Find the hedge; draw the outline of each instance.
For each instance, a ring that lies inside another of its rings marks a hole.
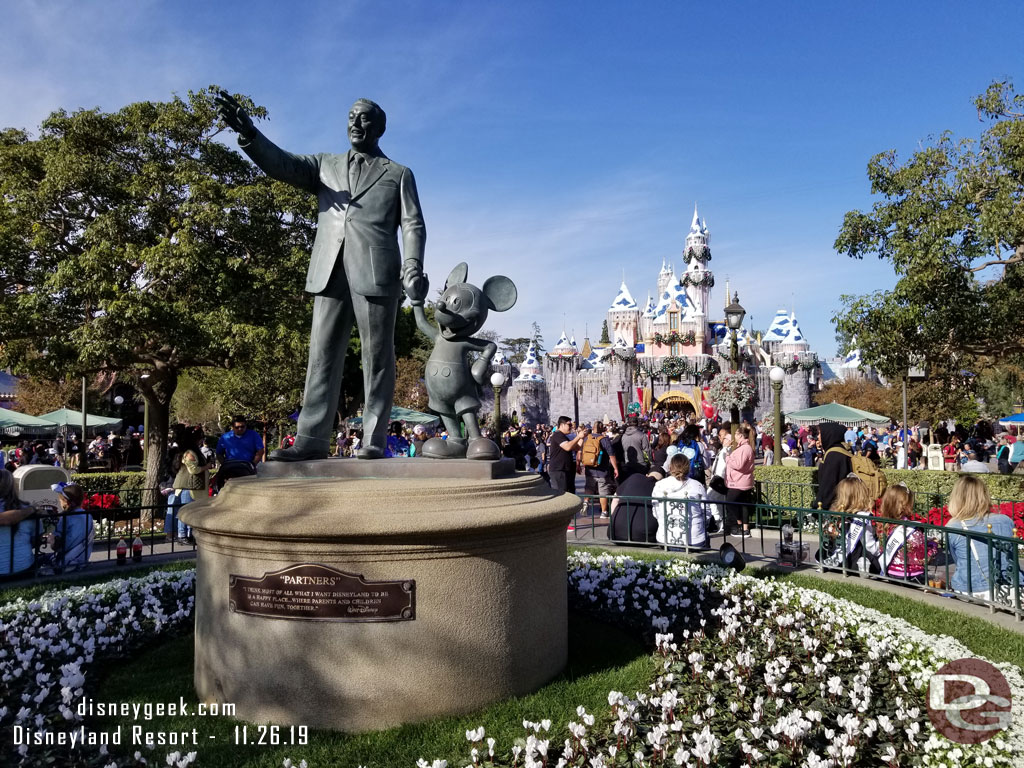
[[[776,466],[757,466],[754,471],[758,489],[759,502],[772,505],[813,508],[817,481],[817,468]],[[903,482],[915,495],[915,506],[937,506],[944,502],[961,473],[940,471],[883,469],[889,486]],[[1015,474],[1009,475],[979,473],[974,475],[985,482],[993,499],[1003,501],[1024,501],[1024,475]]]
[[[95,473],[77,473],[72,476],[73,481],[83,487],[88,495],[96,493],[117,493],[121,498],[122,506],[129,507],[137,507],[142,505],[142,491],[145,487],[146,472],[117,472]]]

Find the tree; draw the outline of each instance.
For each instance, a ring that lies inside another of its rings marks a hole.
[[[609,335],[609,331],[608,327],[607,320],[603,320],[600,341],[601,344],[610,344],[611,340]]]
[[[422,412],[427,408],[428,398],[423,380],[424,368],[423,362],[411,357],[401,357],[396,360],[396,381],[394,399],[394,405]]]
[[[539,324],[535,321],[531,323],[532,336],[531,340],[535,348],[535,351],[538,357],[544,354],[545,350]]]
[[[899,277],[894,289],[865,296],[844,296],[845,309],[833,318],[841,338],[856,338],[864,360],[892,380],[899,380],[911,365],[922,361],[940,389],[970,397],[971,384],[964,390],[963,370],[976,371],[975,363],[980,357],[996,363],[1024,351],[1024,314],[1018,310],[1024,283],[1024,94],[1015,94],[1009,82],[994,82],[975,102],[980,119],[988,124],[977,140],[955,140],[948,131],[914,154],[901,166],[894,150],[875,155],[867,165],[872,192],[882,196],[869,212],[847,212],[835,244],[836,250],[858,260],[871,252],[890,263]]]
[[[19,381],[17,395],[18,410],[36,416],[66,407],[76,410],[81,410],[81,379],[66,377],[59,379],[49,379],[36,376],[26,376]],[[87,406],[91,399],[95,403],[96,391],[92,388],[87,388]]]
[[[850,377],[846,379],[835,379],[827,383],[818,391],[812,394],[812,400],[815,405],[823,405],[835,402],[895,419],[901,415],[900,390],[892,387],[887,387],[865,378]]]
[[[507,358],[515,365],[519,365],[526,359],[526,353],[531,342],[531,339],[527,337],[516,337],[512,338],[504,338],[501,342],[501,347]]]
[[[207,367],[232,367],[256,355],[267,336],[262,329],[307,324],[309,302],[302,289],[313,234],[316,200],[265,176],[239,154],[216,140],[222,130],[212,101],[217,85],[167,102],[139,102],[109,114],[97,109],[53,112],[42,124],[35,140],[22,130],[8,129],[0,133],[0,285],[6,310],[0,314],[1,365],[11,365],[17,372],[49,376],[103,374],[132,382],[149,404],[150,440],[147,449],[147,487],[156,487],[165,449],[171,399],[183,370]],[[266,111],[239,97],[253,116],[266,117]]]

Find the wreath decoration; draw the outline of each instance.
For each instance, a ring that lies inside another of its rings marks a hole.
[[[665,357],[660,368],[660,373],[669,379],[678,379],[692,371],[689,363],[685,358],[674,356]]]

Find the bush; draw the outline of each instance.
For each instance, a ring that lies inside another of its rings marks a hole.
[[[816,468],[766,465],[755,467],[755,477],[758,502],[775,506],[813,508],[816,491]]]
[[[772,505],[813,507],[817,480],[817,469],[804,467],[756,466],[755,471],[759,502]],[[883,473],[889,486],[903,482],[915,495],[915,507],[943,506],[960,473],[940,471],[883,469]],[[1024,475],[974,474],[985,483],[993,499],[1004,501],[1024,501]]]
[[[107,473],[79,473],[72,476],[73,481],[85,489],[86,495],[116,493],[121,499],[123,507],[139,507],[142,503],[142,491],[145,486],[145,472],[109,472]]]

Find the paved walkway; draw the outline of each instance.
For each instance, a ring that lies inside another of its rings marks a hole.
[[[749,568],[780,574],[794,573],[827,581],[856,584],[991,622],[1001,627],[1024,634],[1024,621],[1005,611],[998,611],[988,606],[971,603],[943,591],[920,588],[876,578],[865,578],[854,572],[845,576],[840,572],[820,572],[813,561],[796,568],[779,565],[776,553],[776,545],[781,540],[778,529],[753,529],[751,538],[727,537],[717,534],[711,535],[711,547],[706,550],[675,551],[668,554],[690,557],[702,562],[718,562],[718,549],[727,541],[741,552]],[[567,530],[567,543],[571,546],[596,546],[606,548],[612,552],[654,554],[667,551],[660,545],[624,545],[609,541],[607,537],[608,521],[580,514],[574,522],[573,530]],[[808,544],[811,558],[818,547],[816,537],[805,537],[804,542]],[[934,576],[944,577],[944,567],[936,566]]]

